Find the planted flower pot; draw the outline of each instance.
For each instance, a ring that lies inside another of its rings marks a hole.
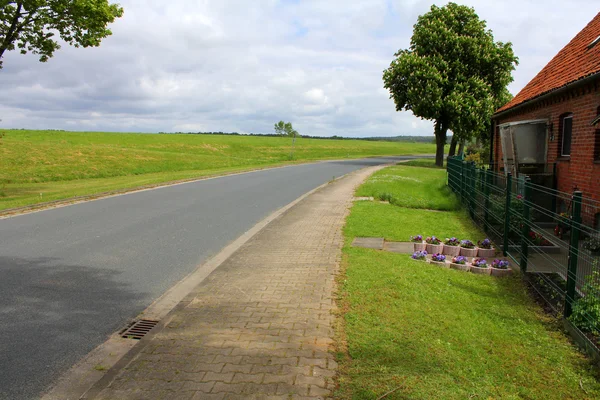
[[[464,264],[450,263],[450,268],[453,269],[463,271],[469,271],[470,267],[468,264]]]
[[[497,277],[502,277],[511,275],[513,273],[512,269],[508,268],[497,268],[491,267],[490,270],[490,275]]]
[[[445,255],[452,256],[452,257],[460,255],[460,247],[456,246],[444,245],[443,250],[443,254]]]
[[[460,254],[461,256],[470,257],[476,257],[477,255],[478,249],[474,248],[468,248],[460,247]]]
[[[478,248],[477,249],[477,257],[486,258],[493,258],[495,254],[495,249],[491,248],[492,249]]]
[[[422,242],[420,243],[413,243],[414,251],[415,252],[419,251],[423,251],[426,250],[426,243]]]
[[[492,241],[490,239],[486,238],[486,239],[477,242],[477,247],[478,251],[477,253],[477,257],[482,258],[493,258],[495,254],[495,250],[492,245],[493,245]]]
[[[475,274],[490,275],[491,269],[490,267],[480,267],[473,265],[471,265],[470,268],[470,272],[474,273]]]
[[[441,244],[436,245],[427,243],[426,246],[426,250],[429,254],[442,253],[443,251],[444,246],[445,245]]]

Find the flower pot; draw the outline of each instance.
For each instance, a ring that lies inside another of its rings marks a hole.
[[[444,245],[442,254],[447,255],[452,257],[460,255],[460,247],[458,246],[454,246]]]
[[[450,268],[452,269],[464,271],[469,271],[470,267],[468,264],[460,264],[450,263]]]
[[[495,249],[493,248],[491,249],[477,248],[477,257],[482,258],[493,258],[495,255]]]
[[[429,254],[442,253],[443,251],[443,244],[436,245],[430,244],[426,244],[426,250],[428,253]]]
[[[511,268],[503,269],[495,268],[491,267],[490,270],[490,275],[498,277],[508,276],[512,274],[513,272]]]
[[[477,248],[470,249],[466,248],[460,247],[460,254],[461,256],[470,257],[472,258],[477,256]]]
[[[444,262],[446,261],[439,262],[441,261],[436,261],[430,260],[429,262],[434,265],[436,265],[440,267],[447,268],[449,267],[448,263]]]
[[[490,275],[491,268],[489,267],[479,267],[472,265],[470,267],[470,272],[471,272],[475,274]]]
[[[413,242],[414,252],[418,251],[422,251],[426,250],[426,244],[423,242],[420,243],[416,242],[414,244]]]

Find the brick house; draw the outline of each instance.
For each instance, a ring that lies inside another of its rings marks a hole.
[[[559,191],[570,192],[576,187],[588,197],[600,202],[600,13],[598,13],[587,26],[572,39],[512,100],[498,110],[492,117],[492,163],[497,171],[511,172],[515,175],[548,174],[555,172],[554,184]],[[597,215],[593,223],[597,226],[600,219]]]

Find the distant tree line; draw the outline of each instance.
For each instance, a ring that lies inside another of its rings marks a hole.
[[[302,135],[302,138],[314,139],[337,140],[353,140],[376,141],[402,142],[423,143],[434,143],[435,138],[431,136],[406,136],[384,137],[367,137],[363,138],[351,137],[346,137],[335,135],[328,137]],[[253,136],[266,137],[280,137],[280,135],[272,133],[257,133],[241,134],[237,132],[159,132],[159,134],[184,134],[207,135]]]

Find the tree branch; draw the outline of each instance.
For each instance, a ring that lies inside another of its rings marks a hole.
[[[3,54],[8,48],[15,38],[13,37],[17,31],[17,26],[20,16],[21,18],[22,1],[17,1],[17,8],[10,27],[0,47],[0,58],[2,58]]]

